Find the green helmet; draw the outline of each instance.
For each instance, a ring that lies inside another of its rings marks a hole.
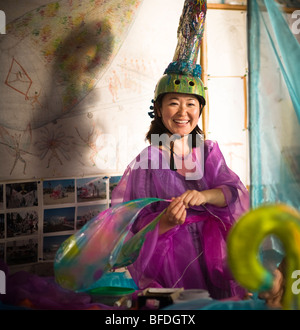
[[[202,80],[198,76],[182,74],[174,73],[166,73],[161,77],[156,86],[154,94],[154,101],[156,101],[159,95],[166,93],[176,93],[193,94],[199,97],[200,96],[202,100],[202,104],[205,104],[205,91]]]

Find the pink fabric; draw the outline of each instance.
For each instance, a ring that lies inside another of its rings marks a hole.
[[[148,233],[144,244],[136,261],[128,268],[133,278],[140,289],[148,287],[182,287],[186,289],[199,288],[208,290],[213,299],[222,299],[233,296],[244,297],[245,291],[235,283],[226,264],[226,237],[231,226],[241,215],[249,209],[249,194],[237,175],[229,169],[221,152],[216,142],[206,140],[204,144],[204,172],[203,177],[196,180],[189,180],[178,172],[170,170],[168,163],[169,159],[166,153],[157,151],[157,147],[149,146],[129,164],[121,180],[112,193],[112,205],[134,199],[152,197],[167,199],[178,196],[188,190],[196,190],[200,191],[219,187],[223,190],[228,207],[220,208],[209,205],[195,207],[187,209],[187,217],[185,223],[161,235],[158,235],[158,225],[154,231]],[[165,202],[157,202],[143,209],[131,229],[130,235],[133,235],[150,222],[169,204]],[[197,168],[201,170],[201,159],[196,159],[199,163]]]
[[[20,271],[7,276],[7,290],[6,294],[0,295],[0,300],[3,304],[2,306],[0,302],[0,310],[10,306],[14,306],[25,307],[30,309],[49,310],[80,310],[89,309],[93,310],[116,309],[116,308],[98,303],[94,303],[90,295],[83,293],[76,293],[72,291],[61,288],[55,281],[53,277],[41,277],[24,271]]]

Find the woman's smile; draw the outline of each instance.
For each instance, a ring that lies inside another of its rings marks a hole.
[[[174,119],[174,122],[179,125],[185,125],[189,123],[189,120],[180,120]]]

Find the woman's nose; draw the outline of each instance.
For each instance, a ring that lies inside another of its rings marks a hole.
[[[180,104],[177,112],[181,114],[185,114],[186,113],[186,109],[187,109],[185,105],[184,104]]]

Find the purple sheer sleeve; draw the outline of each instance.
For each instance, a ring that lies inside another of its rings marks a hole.
[[[224,194],[228,207],[222,208],[215,207],[211,205],[209,207],[212,212],[220,217],[225,221],[231,225],[236,220],[249,209],[250,202],[249,201],[249,194],[243,183],[241,182],[239,177],[228,167],[217,143],[210,141],[206,141],[207,151],[207,155],[205,163],[205,179],[209,188],[209,189],[216,188],[221,188]]]

